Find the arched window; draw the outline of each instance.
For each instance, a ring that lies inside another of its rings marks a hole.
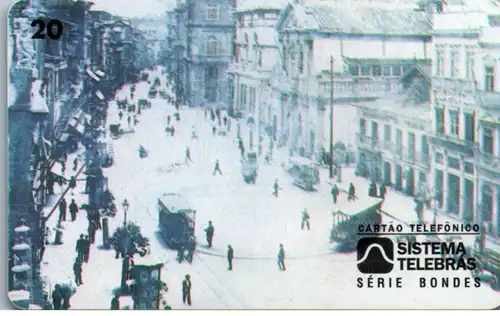
[[[246,34],[244,35],[245,55],[245,59],[247,59],[248,61],[249,55],[249,39],[248,34]]]
[[[260,66],[259,60],[260,50],[258,38],[258,36],[255,32],[254,35],[254,39],[253,37],[254,43],[253,42],[254,54],[254,61]]]
[[[210,36],[207,41],[207,54],[210,55],[217,55],[218,51],[218,44],[217,40],[214,36]]]

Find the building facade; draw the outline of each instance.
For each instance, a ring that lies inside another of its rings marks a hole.
[[[431,132],[430,89],[430,67],[424,67],[417,65],[406,73],[400,80],[395,93],[371,102],[361,102],[357,104],[359,117],[359,127],[357,137],[357,160],[356,173],[360,176],[366,177],[375,182],[386,184],[403,193],[414,197],[420,189],[426,189],[430,167],[429,145],[428,136]]]
[[[438,204],[443,211],[462,220],[485,223],[486,231],[491,235],[499,236],[500,230],[500,219],[498,212],[500,205],[500,175],[496,166],[499,162],[499,124],[498,109],[500,104],[499,89],[500,80],[496,74],[500,71],[499,58],[499,7],[492,1],[467,2],[465,7],[442,4],[433,14],[434,26],[433,37],[434,55],[432,98],[433,122],[432,153],[434,188]]]
[[[280,66],[275,69],[272,83],[274,111],[280,115],[278,121],[279,141],[290,148],[290,152],[319,159],[328,148],[331,141],[335,142],[335,138],[330,140],[330,126],[325,126],[325,116],[330,116],[330,105],[376,99],[396,91],[399,79],[415,64],[424,64],[428,62],[428,51],[430,47],[430,25],[425,10],[416,10],[416,3],[388,4],[355,2],[347,6],[341,2],[319,2],[290,3],[285,9],[277,26],[281,61]],[[411,21],[404,24],[400,21]]]
[[[229,106],[230,113],[239,112],[248,118],[252,117],[253,127],[256,131],[251,135],[260,135],[265,133],[275,139],[278,125],[278,115],[272,111],[271,84],[274,68],[279,65],[280,59],[277,38],[276,25],[279,20],[280,12],[284,7],[284,1],[268,1],[264,3],[250,1],[238,6],[234,14],[236,21],[236,32],[234,54],[229,72],[231,76],[230,80],[231,102]],[[251,139],[250,144],[256,143],[258,139]]]
[[[203,106],[220,107],[227,107],[229,100],[228,96],[229,92],[228,68],[233,54],[233,43],[235,31],[233,12],[236,5],[236,0],[227,0],[216,2],[200,0],[188,0],[183,3],[179,1],[173,13],[167,13],[168,19],[173,19],[175,23],[171,22],[167,33],[170,38],[170,51],[168,60],[172,62],[171,73],[176,89],[177,101],[195,107]]]

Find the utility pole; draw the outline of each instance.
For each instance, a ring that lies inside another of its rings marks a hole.
[[[333,114],[334,92],[334,60],[332,55],[330,58],[330,84],[331,88],[330,93],[330,134],[329,155],[329,179],[333,178]]]

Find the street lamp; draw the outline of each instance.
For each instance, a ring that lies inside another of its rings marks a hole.
[[[126,227],[127,223],[127,212],[129,208],[129,204],[126,198],[122,203],[122,207],[124,211],[124,221],[123,223],[125,239],[124,242],[123,240],[125,248],[122,254],[122,267],[121,286],[121,290],[123,294],[128,293],[127,280],[128,278],[129,264],[130,266],[128,250],[129,238],[130,238]]]
[[[127,221],[127,213],[130,205],[129,204],[126,198],[122,203],[122,207],[124,211],[124,220],[123,224],[125,228],[126,227]]]

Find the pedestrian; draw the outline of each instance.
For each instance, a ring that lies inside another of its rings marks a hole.
[[[76,246],[76,251],[79,259],[80,258],[83,262],[85,258],[85,256],[84,255],[86,247],[85,242],[84,235],[80,233],[80,237],[77,241]]]
[[[171,135],[173,137],[175,133],[175,129],[173,125],[170,129]]]
[[[234,256],[234,250],[231,245],[228,245],[227,255],[228,265],[228,270],[231,271],[232,271],[232,263]]]
[[[278,179],[276,178],[273,185],[273,194],[277,199],[278,195],[278,192],[280,189],[278,182]]]
[[[190,155],[190,151],[189,147],[186,147],[185,157],[185,161],[187,164],[188,160],[190,162],[192,161]]]
[[[75,282],[77,286],[79,286],[83,284],[82,277],[82,266],[81,262],[79,258],[76,258],[76,259],[73,266],[73,270],[75,277]]]
[[[183,302],[185,305],[186,301],[190,307],[192,302],[191,299],[191,290],[192,284],[189,275],[186,275],[185,278],[182,283],[182,292]]]
[[[89,239],[91,244],[94,244],[95,240],[95,236],[97,229],[97,225],[95,221],[93,220],[92,219],[89,223],[88,227]]]
[[[62,304],[62,299],[63,299],[60,287],[60,285],[56,283],[55,288],[52,292],[52,301],[54,309],[55,310],[61,310]]]
[[[131,122],[131,117],[129,114],[127,118],[128,127],[130,128]]]
[[[123,113],[121,110],[118,115],[119,116],[119,120],[121,121],[123,117]]]
[[[91,246],[91,243],[88,235],[85,235],[84,238],[83,248],[84,252],[83,254],[84,256],[84,262],[88,263],[90,250]]]
[[[187,258],[188,262],[191,263],[192,263],[195,250],[196,246],[196,242],[194,236],[190,236],[188,239],[187,246],[188,253]]]
[[[280,270],[284,271],[286,270],[284,261],[285,259],[285,253],[283,244],[281,244],[279,245],[278,258],[278,265]]]
[[[214,168],[213,175],[215,176],[217,172],[221,175],[222,175],[222,173],[220,169],[219,160],[216,160]]]
[[[55,245],[59,245],[63,244],[63,239],[62,241],[63,233],[63,229],[64,229],[60,220],[59,220],[57,224],[55,229],[54,230],[56,231],[54,243]]]
[[[96,228],[97,230],[101,230],[102,229],[101,220],[101,215],[99,210],[95,210],[94,221],[96,224]]]
[[[205,228],[206,235],[206,239],[208,244],[208,247],[210,248],[212,247],[212,243],[214,232],[214,227],[212,223],[212,221],[209,221],[207,228]]]
[[[227,126],[228,121],[227,116],[224,116],[223,120],[224,124],[224,126]]]
[[[60,201],[59,208],[59,221],[66,221],[66,215],[67,203],[65,199],[64,198]]]
[[[337,202],[337,199],[339,194],[339,190],[336,184],[334,184],[331,190],[331,193],[334,204],[338,203]]]
[[[350,183],[348,191],[348,201],[350,202],[355,200],[355,188],[353,184],[354,183]]]
[[[167,126],[169,126],[171,121],[171,117],[169,114],[167,117]]]
[[[185,243],[181,242],[178,249],[177,259],[179,263],[183,263],[182,262],[184,258],[184,253],[185,251],[184,244]]]
[[[61,171],[64,176],[66,168],[66,167],[65,163],[67,163],[63,160],[60,162],[61,166]]]
[[[385,196],[387,192],[386,185],[385,183],[382,183],[379,190],[380,190],[380,197],[383,199],[385,199]]]
[[[310,215],[308,213],[307,209],[305,208],[302,213],[302,216],[301,229],[304,230],[305,225],[309,231],[310,229],[310,221],[309,223]]]
[[[377,192],[376,183],[372,181],[369,186],[368,191],[368,196],[371,197],[377,197]]]
[[[78,158],[75,158],[73,161],[73,171],[76,171],[78,167]]]
[[[216,135],[216,127],[215,124],[212,128],[213,135]]]
[[[54,309],[53,304],[49,301],[48,296],[48,294],[44,294],[43,297],[43,303],[42,310],[52,310]]]
[[[78,211],[78,207],[74,199],[72,199],[72,201],[70,205],[69,204],[69,209],[71,217],[71,221],[74,222],[76,220],[76,216],[79,210]]]
[[[120,295],[116,294],[115,295],[111,301],[111,308],[109,309],[114,310],[120,310],[120,305],[119,296]]]

